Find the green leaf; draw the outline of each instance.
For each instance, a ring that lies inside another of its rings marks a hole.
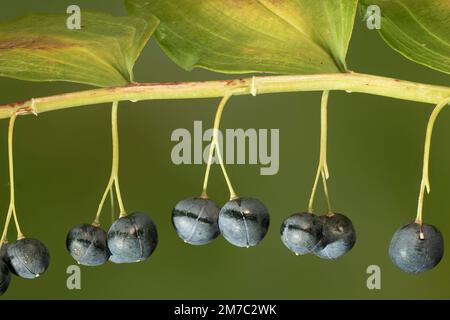
[[[446,73],[450,73],[450,0],[392,0],[388,1],[384,0],[363,0],[362,9],[365,13],[369,5],[378,5],[381,10],[381,28],[379,31],[382,37],[387,44],[407,58],[415,62]]]
[[[135,62],[144,46],[153,33],[159,21],[154,17],[149,16],[145,19],[137,17],[114,17],[108,14],[93,13],[82,11],[81,16],[82,29],[78,30],[69,30],[66,26],[67,14],[35,14],[24,17],[17,20],[0,23],[0,76],[35,81],[65,81],[82,83],[100,86],[118,86],[127,84],[133,80],[132,70]]]
[[[352,30],[358,0],[183,0],[171,1],[165,0],[127,0],[126,4],[130,12],[136,15],[153,14],[161,21],[155,35],[160,45],[169,57],[186,70],[191,70],[195,66],[226,73],[240,73],[257,72],[291,74],[324,73],[346,71],[345,59]]]

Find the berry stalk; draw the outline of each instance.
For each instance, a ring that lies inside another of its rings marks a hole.
[[[419,193],[418,202],[417,214],[415,222],[421,225],[423,221],[422,216],[425,191],[429,194],[431,190],[430,188],[429,175],[429,164],[431,143],[431,139],[434,126],[436,120],[442,109],[450,103],[450,98],[446,98],[435,107],[431,114],[427,125],[425,141],[423,163],[422,176]],[[421,234],[421,238],[423,238],[423,234]]]
[[[329,171],[327,163],[327,109],[328,103],[329,91],[324,91],[322,95],[321,104],[321,125],[320,148],[319,163],[309,202],[307,211],[311,213],[313,212],[314,201],[317,188],[320,177],[322,177],[324,192],[326,199],[328,212],[331,213],[331,204],[329,196],[327,184],[327,180],[329,177]]]
[[[111,174],[105,190],[100,201],[94,222],[92,223],[95,227],[100,225],[100,216],[106,199],[109,193],[111,200],[112,205],[114,200],[113,195],[115,189],[120,212],[120,217],[123,217],[127,215],[123,202],[120,187],[118,174],[119,166],[119,148],[118,125],[118,119],[117,115],[118,111],[118,103],[116,100],[112,105],[111,119],[112,129],[112,144],[113,148],[112,157],[112,165]],[[111,210],[114,211],[113,206],[112,206]]]
[[[218,136],[221,118],[225,106],[231,96],[232,95],[227,94],[221,100],[217,109],[214,121],[213,130],[213,137],[210,146],[208,158],[207,166],[205,174],[203,186],[203,190],[201,196],[203,198],[208,198],[207,193],[207,189],[209,178],[210,170],[212,162],[212,158],[215,150],[216,151],[222,171],[228,187],[230,194],[230,199],[234,199],[238,197],[234,190],[229,177],[226,170],[223,159],[218,142]]]
[[[10,201],[5,224],[1,239],[0,240],[0,247],[7,239],[7,233],[11,218],[13,215],[16,227],[18,239],[23,239],[24,236],[20,228],[19,222],[17,216],[15,205],[15,199],[14,176],[13,148],[13,137],[15,121],[18,114],[16,111],[11,117],[9,122],[8,131],[8,155],[9,173],[10,195]]]

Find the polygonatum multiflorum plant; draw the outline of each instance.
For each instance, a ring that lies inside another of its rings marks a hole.
[[[32,81],[64,81],[82,83],[100,88],[45,97],[34,97],[29,100],[0,106],[0,118],[9,118],[8,144],[10,203],[1,240],[0,279],[0,295],[6,291],[11,280],[11,273],[26,278],[35,278],[45,272],[50,263],[50,256],[46,246],[38,240],[27,236],[21,231],[15,205],[13,158],[13,134],[16,117],[62,109],[112,102],[112,172],[92,223],[80,224],[69,230],[66,241],[69,253],[80,265],[97,266],[109,261],[116,263],[129,263],[147,259],[156,248],[158,240],[157,229],[152,219],[145,213],[129,213],[125,210],[119,183],[119,164],[118,105],[120,101],[136,101],[156,99],[184,99],[221,98],[214,122],[214,129],[202,192],[177,203],[172,211],[172,222],[178,236],[188,244],[203,245],[222,235],[229,242],[238,247],[256,246],[269,231],[269,211],[261,201],[255,198],[237,195],[225,168],[217,139],[221,116],[227,102],[235,96],[304,91],[321,91],[321,134],[319,162],[309,202],[305,210],[300,210],[281,221],[276,217],[276,223],[281,223],[281,242],[296,255],[312,253],[323,259],[337,259],[352,249],[356,241],[355,227],[348,216],[332,210],[327,184],[330,175],[327,162],[327,108],[330,92],[337,90],[365,93],[437,105],[431,115],[426,132],[422,177],[416,218],[398,229],[391,241],[389,255],[394,264],[406,272],[422,272],[436,267],[443,255],[443,236],[435,226],[424,223],[422,210],[425,193],[430,191],[428,168],[432,130],[438,114],[450,101],[450,87],[430,85],[353,72],[347,68],[346,55],[357,11],[363,19],[373,20],[378,11],[381,27],[378,32],[387,44],[408,59],[444,73],[450,73],[450,2],[446,0],[361,0],[281,0],[124,0],[129,15],[118,17],[103,13],[83,11],[81,28],[67,28],[67,14],[31,14],[18,20],[0,22],[0,76]],[[161,48],[170,59],[187,71],[197,67],[230,74],[265,74],[232,80],[179,83],[135,83],[133,77],[133,67],[143,48],[153,35]],[[207,196],[208,179],[214,154],[218,157],[230,194],[230,200],[221,207]],[[100,216],[107,197],[119,204],[120,216],[107,231],[100,227]],[[323,185],[328,211],[319,216],[314,213],[314,199],[319,182]],[[17,227],[17,241],[8,244],[7,232],[12,218]]]

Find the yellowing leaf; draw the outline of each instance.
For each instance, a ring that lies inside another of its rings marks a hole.
[[[116,17],[106,14],[94,13],[82,11],[81,16],[82,26],[81,30],[69,30],[66,26],[67,14],[35,14],[24,17],[17,20],[0,23],[0,76],[36,81],[66,81],[82,83],[100,86],[112,86],[125,85],[133,80],[132,72],[133,66],[140,52],[158,25],[158,20],[150,15],[145,19],[137,17]]]

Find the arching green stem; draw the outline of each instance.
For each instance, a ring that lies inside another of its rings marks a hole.
[[[0,119],[9,117],[18,110],[24,110],[31,114],[89,105],[108,103],[115,101],[138,101],[160,99],[192,99],[222,97],[227,94],[238,95],[260,94],[290,92],[313,91],[329,91],[338,90],[371,94],[413,101],[436,104],[450,96],[450,87],[431,85],[372,75],[350,72],[348,73],[301,75],[269,76],[213,81],[170,83],[133,83],[124,87],[102,88],[31,99],[22,102],[0,105]]]

